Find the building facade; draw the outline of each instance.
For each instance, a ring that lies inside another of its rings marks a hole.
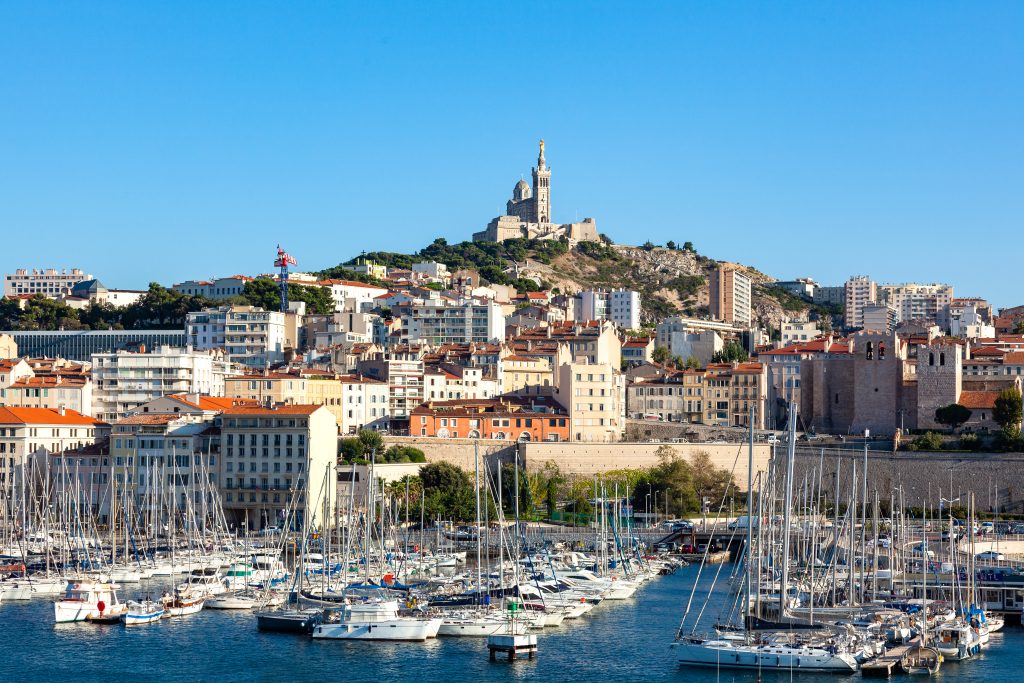
[[[845,294],[844,323],[847,328],[864,328],[863,310],[866,305],[877,303],[878,299],[877,283],[866,276],[852,276],[845,285]]]
[[[73,287],[80,282],[94,278],[88,274],[77,268],[59,270],[51,268],[46,269],[18,269],[12,274],[6,274],[4,282],[4,296],[13,298],[28,295],[40,295],[54,299],[69,295]]]
[[[742,325],[749,325],[752,320],[752,282],[748,276],[733,267],[720,266],[710,280],[710,310],[713,318],[729,323],[736,323]]]
[[[586,290],[577,295],[576,311],[575,316],[577,320],[585,321],[594,320],[608,320],[625,329],[636,329],[640,328],[641,310],[641,302],[639,292],[621,289],[611,290]]]
[[[286,314],[250,306],[226,306],[189,313],[186,322],[186,335],[189,344],[198,350],[223,348],[227,360],[251,367],[264,367],[284,360],[286,344]]]

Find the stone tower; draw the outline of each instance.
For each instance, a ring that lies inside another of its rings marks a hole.
[[[544,154],[545,148],[544,140],[542,138],[539,143],[539,153],[537,167],[532,169],[534,203],[535,215],[531,217],[530,222],[543,223],[550,223],[552,219],[550,193],[550,186],[551,170],[547,167]]]
[[[963,350],[960,344],[940,339],[926,346],[922,345],[918,349],[916,372],[917,383],[917,429],[945,429],[935,420],[935,411],[939,408],[958,402],[962,389],[962,374]]]

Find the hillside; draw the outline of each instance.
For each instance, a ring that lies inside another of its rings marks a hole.
[[[684,248],[657,247],[648,243],[641,247],[611,244],[607,242],[582,242],[570,249],[566,242],[514,239],[501,243],[463,242],[451,245],[439,238],[415,254],[404,254],[393,252],[370,252],[358,257],[391,267],[408,268],[415,260],[432,260],[444,263],[452,270],[469,269],[477,271],[484,281],[515,285],[523,289],[538,288],[531,278],[542,280],[542,287],[569,294],[592,288],[626,288],[638,291],[642,294],[644,324],[651,324],[669,315],[700,317],[708,315],[709,292],[708,283],[711,273],[723,263],[698,254],[688,242]],[[756,321],[769,329],[778,330],[784,319],[805,318],[817,307],[772,286],[775,279],[749,266],[729,263],[745,272],[754,281],[754,309]],[[335,271],[355,263],[356,259],[323,272]]]

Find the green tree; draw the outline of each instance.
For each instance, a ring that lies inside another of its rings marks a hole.
[[[670,250],[676,250],[677,246],[675,242],[671,240],[670,240],[666,242],[666,248]]]
[[[692,355],[690,355],[686,360],[685,367],[688,369],[698,369],[701,367],[699,359]]]
[[[393,445],[384,452],[384,461],[388,463],[425,463],[426,459],[423,451],[414,447],[406,446]]]
[[[712,361],[718,363],[727,363],[735,361],[742,362],[748,359],[749,355],[745,348],[737,341],[729,341],[724,344],[722,351],[716,352],[713,356]]]
[[[664,346],[657,346],[652,353],[652,361],[659,364],[665,364],[670,360],[672,355],[669,349]]]
[[[948,426],[954,431],[969,420],[971,415],[971,410],[960,404],[955,403],[935,409],[935,418],[937,422]]]
[[[682,249],[691,253],[695,253],[695,249],[693,243],[690,241],[686,241],[683,245]]]
[[[249,305],[259,307],[269,311],[276,311],[280,309],[280,285],[270,278],[256,278],[245,283],[241,296]],[[334,311],[334,302],[328,289],[324,287],[298,285],[294,283],[289,283],[288,288],[289,301],[304,301],[307,306],[307,313],[318,314],[328,314]]]
[[[357,438],[362,448],[364,457],[368,456],[374,452],[381,454],[383,453],[383,438],[379,432],[375,430],[365,429],[359,432]]]
[[[1000,392],[995,402],[993,410],[993,418],[1007,434],[1019,434],[1022,415],[1022,399],[1021,394],[1016,388],[1007,388]]]
[[[1016,321],[1013,330],[1013,334],[1024,334],[1024,319]]]

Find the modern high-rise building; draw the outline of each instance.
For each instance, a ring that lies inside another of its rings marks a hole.
[[[867,305],[877,303],[878,299],[878,292],[877,283],[866,276],[852,276],[845,285],[845,309],[844,318],[845,326],[849,328],[864,328],[863,308]]]
[[[451,344],[502,342],[505,337],[505,318],[501,306],[493,301],[468,299],[455,301],[439,296],[414,302],[395,311],[401,316],[403,328],[403,340],[412,343]]]
[[[752,319],[752,282],[750,278],[735,268],[726,266],[720,266],[711,278],[710,287],[710,310],[713,318],[727,322],[749,325]]]

